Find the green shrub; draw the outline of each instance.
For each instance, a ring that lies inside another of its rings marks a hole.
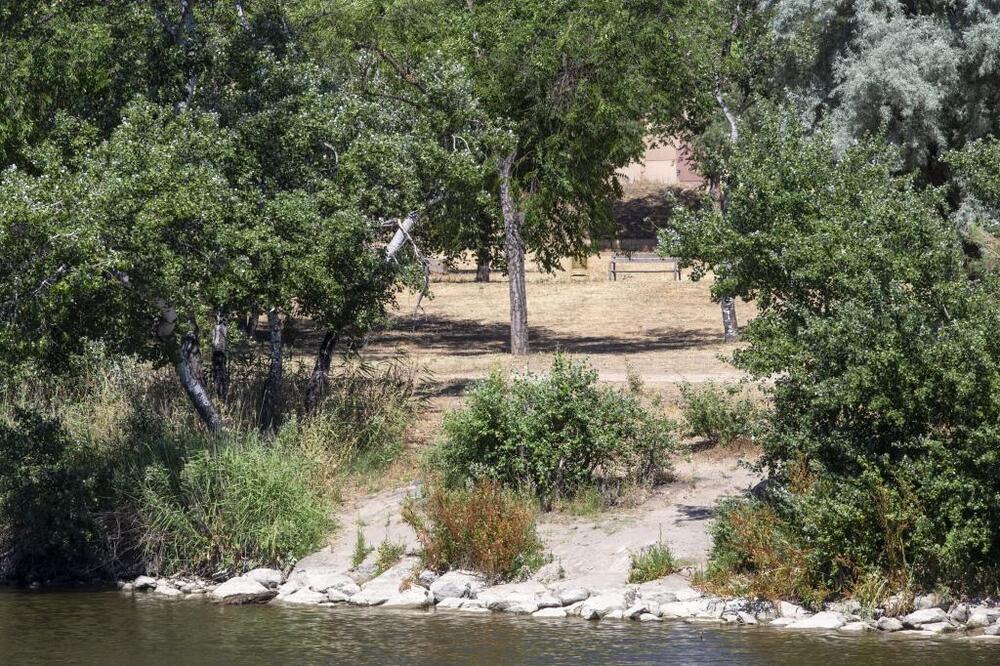
[[[677,561],[669,547],[661,541],[646,547],[631,555],[628,583],[642,583],[659,579],[672,573],[678,569]]]
[[[683,383],[680,388],[682,400],[682,410],[687,436],[698,438],[712,445],[732,446],[742,441],[752,441],[755,437],[760,417],[759,408],[751,399],[741,395],[741,387],[734,385],[721,385],[710,381],[700,386]]]
[[[0,577],[24,582],[60,579],[92,578],[104,572],[105,554],[98,517],[100,506],[96,485],[85,448],[71,439],[59,421],[45,418],[34,412],[16,410],[13,424],[0,422],[0,549],[5,554]]]
[[[357,528],[351,563],[352,568],[357,568],[364,562],[367,557],[374,549],[368,544],[365,538],[364,533],[360,525]]]
[[[493,581],[505,580],[525,575],[543,565],[542,548],[535,529],[533,500],[503,487],[496,481],[484,480],[467,489],[450,489],[437,485],[430,486],[426,497],[419,501],[411,499],[403,506],[403,518],[415,531],[423,549],[422,555],[426,565],[434,570],[469,569],[481,572]]]
[[[756,300],[758,314],[743,331],[744,346],[734,353],[735,364],[755,377],[772,381],[766,433],[761,440],[769,487],[762,504],[732,512],[718,523],[716,570],[771,579],[756,586],[800,595],[851,594],[861,586],[869,598],[882,580],[900,588],[933,589],[942,586],[976,595],[1000,592],[1000,367],[1000,278],[967,264],[962,239],[946,215],[945,193],[898,174],[895,153],[869,140],[840,153],[825,133],[805,131],[787,116],[748,133],[727,164],[730,196],[725,214],[707,209],[679,233],[691,244],[679,251],[716,274],[715,292]],[[725,531],[737,523],[761,528]]]
[[[259,566],[284,567],[319,547],[331,526],[331,507],[314,462],[297,450],[249,438],[245,442],[222,445],[217,451],[203,451],[191,457],[176,476],[160,465],[151,466],[146,472],[139,509],[143,546],[151,571],[160,574],[184,573],[211,574],[219,571],[240,572]]]
[[[555,499],[571,496],[584,487],[598,487],[611,494],[630,483],[649,482],[669,467],[668,456],[674,449],[673,424],[643,403],[637,395],[597,385],[597,373],[585,364],[558,353],[547,376],[508,376],[496,371],[473,388],[465,407],[447,415],[443,426],[445,438],[439,460],[447,480],[456,485],[469,479],[492,478],[508,486],[531,488],[548,508]]]

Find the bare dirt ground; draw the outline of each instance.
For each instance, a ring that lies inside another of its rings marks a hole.
[[[598,371],[602,382],[623,383],[630,371],[640,374],[649,391],[662,395],[668,412],[676,417],[679,382],[739,381],[742,375],[722,359],[734,349],[721,343],[721,311],[710,299],[709,284],[673,280],[670,274],[620,276],[617,282],[607,281],[608,252],[598,258],[591,258],[586,268],[551,276],[529,272],[528,296],[531,355],[514,361],[509,355],[507,283],[497,274],[489,284],[474,283],[471,268],[437,277],[432,285],[433,298],[424,300],[417,318],[411,316],[418,298],[409,294],[401,299],[396,326],[376,339],[368,352],[377,359],[402,351],[428,370],[427,403],[411,433],[407,450],[384,476],[362,482],[347,497],[338,519],[341,529],[331,545],[333,560],[349,561],[359,528],[370,545],[386,540],[409,544],[416,538],[399,516],[403,498],[417,490],[421,452],[436,441],[444,413],[461,405],[466,387],[494,367],[544,372],[557,350],[586,358]],[[711,544],[709,532],[715,503],[722,497],[741,492],[757,480],[744,464],[755,456],[753,451],[740,453],[712,450],[683,454],[675,464],[675,479],[656,489],[639,504],[583,518],[553,511],[540,517],[538,529],[544,543],[569,578],[596,585],[621,584],[627,577],[630,554],[662,538],[684,563],[704,564]],[[739,304],[741,321],[754,314],[750,305]]]

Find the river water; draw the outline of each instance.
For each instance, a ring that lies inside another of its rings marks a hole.
[[[150,595],[129,596],[115,591],[59,592],[0,591],[0,664],[97,664],[104,666],[207,664],[702,664],[780,665],[833,664],[1000,664],[1000,643],[981,639],[927,639],[891,635],[841,636],[749,627],[742,628],[674,622],[648,623],[613,621],[597,623],[576,619],[543,620],[502,615],[475,615],[450,612],[383,611],[348,608],[294,608],[266,606],[219,606],[204,602],[166,600]]]

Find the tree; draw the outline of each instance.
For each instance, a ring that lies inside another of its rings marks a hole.
[[[906,167],[919,169],[925,181],[942,185],[949,177],[942,158],[945,151],[1000,130],[1000,14],[994,2],[979,0],[911,2],[896,0],[871,0],[855,3],[778,0],[774,25],[780,39],[808,45],[800,51],[811,55],[788,73],[788,96],[811,122],[828,121],[840,150],[867,133],[877,132],[884,124],[890,141],[902,148]]]
[[[764,500],[802,557],[812,584],[820,589],[848,592],[868,575],[895,584],[989,586],[997,552],[997,438],[1000,416],[994,387],[1000,385],[1000,345],[994,331],[1000,322],[996,276],[970,277],[959,235],[947,216],[946,191],[920,185],[914,175],[898,174],[899,150],[872,139],[840,152],[830,131],[811,132],[791,114],[769,119],[745,133],[726,164],[730,185],[728,209],[725,216],[707,207],[683,220],[675,249],[691,258],[697,272],[716,271],[720,289],[756,302],[759,314],[743,331],[747,346],[734,354],[734,364],[757,378],[771,380],[772,410],[761,440],[770,481]]]
[[[362,2],[360,12],[344,27],[360,49],[377,54],[387,72],[393,72],[415,93],[421,93],[431,82],[419,75],[420,64],[443,54],[447,61],[462,68],[471,82],[473,101],[483,122],[495,135],[481,145],[487,154],[478,190],[490,196],[481,199],[479,215],[471,215],[458,234],[453,222],[446,232],[459,239],[452,249],[465,245],[485,254],[484,241],[500,242],[509,283],[511,310],[511,351],[520,355],[528,351],[527,302],[524,259],[530,251],[543,270],[555,270],[561,257],[591,254],[600,236],[614,233],[610,206],[620,193],[615,170],[642,155],[646,132],[675,124],[689,106],[692,73],[687,66],[686,35],[674,31],[672,22],[686,7],[686,3],[632,2],[624,4],[607,0],[547,0],[529,3],[504,0],[470,0],[463,4],[447,2],[408,3]],[[484,225],[484,221],[498,214],[500,224]],[[502,226],[502,235],[492,231]]]
[[[468,173],[473,140],[456,147],[443,141],[447,114],[414,114],[412,101],[393,99],[396,82],[357,76],[371,57],[352,53],[321,67],[305,51],[286,3],[264,2],[248,5],[192,1],[169,6],[156,2],[142,4],[133,28],[156,39],[140,40],[142,61],[153,73],[143,94],[110,115],[107,129],[71,104],[58,115],[60,121],[12,150],[25,165],[7,170],[0,179],[3,282],[12,296],[1,306],[0,339],[7,357],[18,362],[39,357],[56,367],[90,340],[102,340],[114,351],[171,363],[204,423],[213,431],[223,426],[207,387],[200,354],[202,323],[211,322],[216,397],[225,397],[225,333],[236,314],[269,315],[270,367],[261,398],[258,423],[266,431],[277,427],[282,379],[282,326],[297,307],[337,334],[351,328],[357,336],[380,319],[407,268],[408,257],[401,249],[406,223],[436,199],[449,178]],[[430,95],[450,94],[457,80],[445,70]],[[396,235],[385,252],[378,247],[387,232]],[[99,25],[114,18],[99,12],[90,16]],[[76,10],[56,7],[52,21]]]

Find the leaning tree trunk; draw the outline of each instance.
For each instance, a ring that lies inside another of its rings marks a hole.
[[[282,326],[280,316],[276,308],[271,308],[268,312],[268,323],[271,351],[271,358],[268,375],[265,381],[261,399],[258,422],[258,426],[261,432],[273,432],[277,430],[279,416],[278,409],[283,371],[283,363]]]
[[[177,315],[176,310],[161,298],[156,298],[155,304],[160,314],[156,327],[156,335],[167,350],[174,363],[175,371],[184,390],[199,416],[208,429],[213,432],[222,431],[222,421],[209,396],[200,377],[200,347],[196,327],[192,326],[191,330],[184,335],[179,346],[176,339],[176,329]]]
[[[518,211],[511,189],[513,167],[516,151],[512,151],[500,161],[500,196],[504,222],[506,263],[509,282],[511,353],[515,355],[524,355],[528,353],[528,342],[525,264],[525,250],[521,232],[522,217]]]
[[[333,354],[340,333],[333,331],[328,331],[325,335],[320,347],[306,390],[306,412],[314,412],[325,394],[328,383],[328,376]]]
[[[228,395],[229,380],[227,358],[228,326],[224,315],[221,311],[216,313],[216,324],[213,328],[211,336],[212,354],[212,376],[215,395],[218,400],[224,401]]]

